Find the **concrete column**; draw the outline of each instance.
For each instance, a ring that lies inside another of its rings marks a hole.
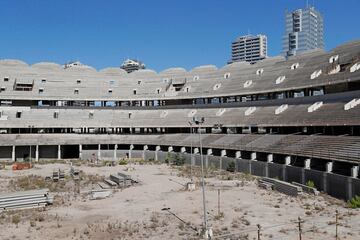
[[[207,155],[212,155],[213,154],[212,149],[207,149]]]
[[[168,152],[173,152],[173,147],[171,146],[168,147]]]
[[[82,144],[79,144],[79,158],[82,159]]]
[[[159,152],[161,150],[160,146],[156,146],[155,151],[155,161],[158,161],[158,150]]]
[[[61,158],[61,145],[58,145],[58,150],[57,159],[60,160]]]
[[[117,152],[118,146],[116,143],[114,146],[113,158],[115,162],[117,159]]]
[[[310,169],[311,167],[311,159],[305,159],[305,163],[304,166],[305,164],[305,169]]]
[[[129,150],[129,154],[128,155],[130,160],[132,157],[132,150],[134,149],[134,145],[132,144],[131,143]]]
[[[268,154],[267,157],[267,161],[268,163],[272,163],[273,161],[273,154]]]
[[[15,150],[16,148],[14,144],[12,147],[12,160],[14,163],[16,159],[15,158],[16,154],[15,156],[16,151]]]
[[[353,166],[351,169],[351,177],[356,178],[359,176],[359,166]]]
[[[251,155],[251,160],[255,160],[256,162],[256,156],[257,158],[256,153],[257,152],[252,152]]]
[[[193,151],[194,154],[198,154],[199,152],[199,148],[194,148]]]
[[[39,145],[36,145],[35,154],[35,161],[38,162],[39,160]]]
[[[148,151],[148,145],[144,145],[143,147],[143,151],[142,156],[143,160],[145,160],[145,153],[147,149]]]
[[[186,152],[186,148],[185,147],[181,147],[181,153],[185,153]]]
[[[326,171],[327,173],[331,173],[333,170],[333,162],[329,162],[327,163],[326,164]]]
[[[290,165],[291,163],[291,156],[286,156],[285,159],[285,165]]]
[[[101,158],[101,144],[98,144],[98,148],[97,157],[99,161]]]
[[[347,180],[347,199],[345,200],[351,200],[353,197],[353,186],[352,188],[353,183],[352,185],[353,179],[350,177],[348,177]]]
[[[235,157],[241,159],[241,151],[236,151],[235,153]]]
[[[225,150],[221,150],[221,157],[223,157],[227,156],[226,150],[224,149]]]

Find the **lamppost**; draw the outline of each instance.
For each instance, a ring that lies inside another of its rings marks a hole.
[[[206,201],[205,194],[205,190],[204,171],[204,165],[202,149],[201,129],[201,125],[205,122],[205,118],[204,117],[198,118],[194,117],[193,120],[194,124],[200,126],[198,127],[199,139],[200,151],[201,167],[202,181],[202,185],[203,205],[203,213],[204,217],[203,221],[203,231],[206,239],[211,239],[212,235],[212,230],[210,229],[208,229],[207,220]]]

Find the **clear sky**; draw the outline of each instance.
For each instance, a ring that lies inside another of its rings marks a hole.
[[[306,0],[147,0],[126,1],[122,0],[0,0],[1,19],[0,24],[0,58],[19,59],[31,64],[43,61],[56,62],[62,64],[70,60],[79,60],[98,69],[113,66],[118,66],[127,58],[140,58],[149,68],[159,71],[172,67],[183,67],[188,70],[199,65],[213,64],[219,67],[223,66],[230,59],[230,44],[236,37],[247,33],[256,34],[262,33],[268,35],[268,52],[270,56],[278,55],[281,50],[281,39],[284,29],[284,14],[286,9],[291,10],[306,6]],[[325,22],[325,49],[330,49],[349,40],[360,39],[359,17],[360,11],[360,0],[309,0],[323,15]]]

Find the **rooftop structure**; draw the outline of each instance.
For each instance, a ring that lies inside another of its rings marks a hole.
[[[244,61],[248,62],[252,64],[257,62],[267,57],[267,37],[264,35],[256,35],[258,36],[250,35],[246,35],[238,38],[233,42],[232,43],[232,57],[230,62],[228,63]]]
[[[121,69],[124,69],[127,73],[131,73],[131,72],[146,68],[145,64],[140,61],[136,60],[128,59],[124,61],[121,66]]]
[[[292,56],[309,50],[316,49],[324,49],[323,28],[323,18],[321,14],[313,7],[307,7],[304,9],[298,9],[292,12],[286,12],[285,19],[285,32],[283,36],[283,55]]]

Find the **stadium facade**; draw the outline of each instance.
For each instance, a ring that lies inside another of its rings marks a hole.
[[[139,157],[163,161],[168,155],[181,154],[188,164],[199,164],[201,151],[197,132],[201,132],[205,166],[226,169],[230,162],[235,161],[236,170],[260,176],[276,177],[286,181],[304,183],[312,179],[317,188],[339,198],[349,199],[360,192],[359,166],[360,160],[360,41],[354,41],[339,46],[328,52],[317,50],[287,59],[281,56],[268,58],[255,64],[240,62],[227,65],[219,69],[214,66],[201,66],[188,71],[181,68],[171,68],[158,73],[151,70],[139,70],[129,74],[119,68],[108,68],[98,71],[89,67],[72,67],[66,68],[54,63],[38,63],[30,66],[23,62],[15,60],[0,60],[0,161],[21,161],[30,157],[35,161],[43,159],[104,159],[117,159],[123,157]],[[194,117],[204,117],[205,121],[201,126],[190,123]]]

